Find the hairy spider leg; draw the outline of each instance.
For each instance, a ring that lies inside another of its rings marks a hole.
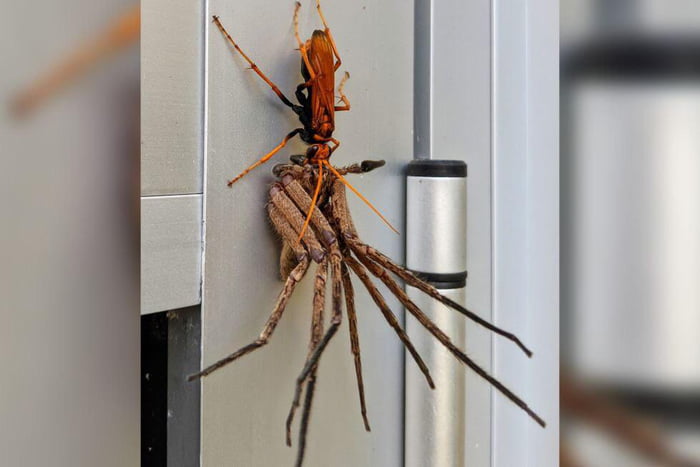
[[[430,387],[434,389],[434,384],[427,367],[414,347],[405,332],[379,292],[369,280],[367,273],[362,270],[360,265],[351,256],[348,250],[346,255],[342,255],[338,248],[338,242],[333,229],[325,217],[318,209],[313,209],[312,223],[330,252],[331,264],[338,263],[346,263],[353,268],[366,286],[387,321],[397,334],[413,357],[426,378]],[[288,430],[290,430],[292,420],[296,409],[300,404],[302,385],[312,374],[325,348],[335,334],[340,323],[341,316],[335,315],[339,317],[332,324],[309,359],[297,380],[295,394],[288,418]],[[302,212],[308,211],[311,205],[311,199],[306,191],[292,175],[285,175],[282,179],[285,192]],[[358,381],[365,428],[368,429],[369,424],[366,418],[366,407],[362,407],[364,399],[364,391],[362,386],[361,367],[356,366],[356,371],[359,372]],[[352,308],[354,316],[354,294],[348,311]],[[352,286],[346,289],[346,295],[350,291],[352,296]],[[359,359],[359,343],[356,353]]]
[[[341,263],[341,268],[342,280],[346,305],[346,311],[348,316],[351,352],[353,354],[361,413],[366,431],[371,431],[367,413],[363,381],[361,357],[358,327],[357,322],[357,316],[355,308],[354,295],[354,291],[349,271],[345,263]]]
[[[213,21],[224,36],[226,37],[228,41],[234,48],[248,63],[253,71],[270,86],[272,90],[280,99],[284,104],[293,109],[296,107],[280,90],[259,68],[243,51],[224,27],[218,16],[213,16]]]
[[[349,242],[364,250],[371,259],[392,272],[407,284],[417,288],[427,295],[437,300],[487,329],[515,343],[528,357],[532,357],[532,351],[526,346],[522,342],[517,336],[494,325],[440,293],[437,289],[422,280],[409,271],[393,262],[391,259],[374,248],[355,239],[349,239]]]
[[[279,295],[274,309],[264,327],[259,337],[253,342],[243,347],[226,357],[207,367],[203,370],[195,374],[188,377],[188,381],[192,381],[206,376],[241,357],[267,344],[275,329],[285,309],[287,303],[294,289],[298,283],[304,276],[309,265],[309,259],[304,257],[288,277],[282,290]]]
[[[427,331],[431,333],[440,343],[456,357],[510,400],[529,415],[532,419],[542,427],[546,426],[545,421],[538,415],[519,397],[499,381],[489,374],[458,348],[442,330],[430,320],[426,314],[413,302],[403,290],[389,275],[386,270],[366,256],[353,249],[355,253],[366,268],[385,285]]]
[[[324,331],[323,326],[323,313],[325,306],[325,299],[326,281],[328,269],[328,259],[324,259],[324,261],[318,265],[314,287],[313,309],[311,331],[311,336],[309,346],[309,357],[312,351],[318,344]],[[300,427],[298,451],[295,466],[301,467],[305,452],[307,432],[316,381],[317,366],[314,366],[313,371],[308,381],[302,416],[302,421]],[[287,419],[287,445],[291,447],[291,418]]]
[[[227,183],[229,187],[253,170],[266,162],[285,146],[289,140],[295,136],[303,131],[303,128],[297,128],[284,137],[281,143],[277,146],[271,151],[246,169],[234,178]]]
[[[372,210],[396,233],[399,234],[399,231],[391,225],[391,224],[372,204],[339,173],[327,160],[322,161],[334,175],[345,185],[352,191]]]
[[[346,239],[347,244],[360,261],[372,274],[383,282],[391,292],[419,322],[427,330],[451,353],[505,396],[524,411],[541,426],[545,427],[546,423],[521,399],[505,386],[489,374],[472,360],[453,343],[445,333],[422,312],[395,281],[391,277],[381,264],[372,259],[369,251],[361,246],[361,242],[357,241],[357,233],[352,222],[345,197],[343,185],[336,182],[333,187],[332,202],[333,214],[339,224],[341,236]],[[353,265],[354,259],[348,255],[345,259],[349,266],[358,273]],[[368,278],[366,282],[371,283]]]

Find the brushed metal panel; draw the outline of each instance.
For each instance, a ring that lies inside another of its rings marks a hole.
[[[142,232],[141,261],[141,314],[175,309],[198,304],[201,300],[201,258],[202,244],[201,235],[202,213],[202,195],[184,195],[160,197],[142,197],[141,204]]]
[[[206,223],[202,331],[204,364],[208,364],[257,338],[282,284],[278,277],[279,245],[268,225],[264,209],[273,161],[252,173],[229,190],[225,181],[277,144],[288,131],[298,125],[298,120],[230,49],[216,28],[208,27],[208,142],[205,199]],[[343,60],[343,67],[353,75],[345,88],[354,110],[337,114],[337,137],[343,144],[333,157],[336,165],[368,158],[385,158],[387,166],[369,175],[351,177],[355,185],[401,230],[405,189],[401,170],[412,154],[412,40],[413,12],[402,0],[361,2],[325,1],[324,7]],[[362,426],[346,321],[321,360],[305,466],[398,466],[403,464],[403,347],[357,281],[358,310],[367,402],[372,432],[367,434]],[[269,345],[204,379],[202,395],[202,466],[236,465],[253,466],[290,465],[296,450],[285,447],[283,427],[297,377],[306,356],[311,310],[311,276],[296,291]],[[208,13],[219,15],[241,46],[282,90],[291,95],[299,80],[299,60],[292,32],[293,2],[269,1],[255,3],[211,0]],[[366,206],[349,195],[358,228],[365,240],[401,262],[403,257],[403,238],[392,233]],[[321,25],[311,2],[305,1],[301,16],[301,28],[306,36]],[[288,155],[303,152],[304,146],[295,140],[275,160],[284,161]],[[399,311],[396,300],[389,301]]]
[[[142,126],[142,140],[141,189],[142,195],[187,194],[202,193],[203,92],[202,64],[203,58],[203,0],[150,0],[142,4],[141,64],[142,100],[141,112]]]
[[[493,35],[494,39],[493,90],[493,322],[518,335],[534,352],[532,360],[524,357],[512,343],[502,339],[493,339],[493,366],[495,376],[523,398],[548,424],[543,430],[513,404],[501,396],[493,399],[493,466],[529,465],[556,466],[559,462],[559,210],[559,53],[558,0],[533,0],[528,3],[493,0]]]

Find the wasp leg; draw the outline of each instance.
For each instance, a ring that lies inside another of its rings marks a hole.
[[[336,111],[348,111],[352,108],[349,101],[343,92],[344,86],[350,76],[348,72],[345,72],[344,76],[338,88],[338,92],[340,96],[340,100],[346,105],[342,106],[335,106],[334,109]]]
[[[301,4],[297,1],[295,5],[294,18],[294,29],[295,37],[297,41],[299,49],[301,55],[310,77],[309,81],[307,81],[306,86],[316,78],[316,74],[311,65],[308,56],[306,44],[301,40],[299,33],[299,23],[298,16]]]
[[[248,63],[253,71],[270,86],[272,90],[280,99],[284,104],[296,111],[298,106],[292,103],[281,91],[259,68],[242,50],[223,26],[218,16],[213,16],[213,21],[217,26],[221,32],[227,39],[234,48]]]
[[[289,140],[299,133],[303,132],[303,128],[298,128],[287,134],[280,144],[267,154],[261,158],[238,175],[228,182],[228,186],[232,186],[236,182],[251,171],[258,167],[266,162],[280,150],[286,145]]]
[[[399,234],[398,230],[394,227],[389,222],[370,202],[339,173],[326,159],[324,163],[327,167],[343,184],[349,188],[371,209],[396,233]]]
[[[326,21],[321,8],[320,0],[316,0],[316,8],[325,29],[325,32],[329,39],[335,56],[337,60],[333,69],[336,70],[341,66],[342,62],[338,52],[337,47],[334,40],[329,27]]]

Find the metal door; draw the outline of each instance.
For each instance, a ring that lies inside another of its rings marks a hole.
[[[469,274],[466,303],[499,326],[512,328],[534,346],[537,356],[530,362],[470,326],[464,345],[473,356],[533,403],[550,423],[545,434],[467,371],[466,456],[470,465],[521,465],[555,465],[557,456],[557,271],[556,84],[556,1],[533,1],[529,8],[508,1],[416,2],[415,10],[402,1],[326,2],[323,6],[351,81],[345,86],[353,111],[338,114],[336,134],[342,145],[333,158],[336,165],[375,157],[387,160],[386,167],[353,182],[400,230],[404,231],[404,167],[414,156],[414,118],[428,107],[431,114],[430,140],[434,157],[460,159],[469,163],[467,251]],[[145,144],[155,154],[148,168],[157,178],[171,172],[185,178],[146,202],[184,205],[169,212],[178,219],[160,229],[181,236],[143,277],[152,281],[151,311],[196,304],[201,294],[202,364],[208,364],[257,338],[282,284],[278,276],[279,245],[264,211],[272,161],[228,189],[225,181],[272,148],[298,123],[295,117],[231,49],[209,18],[217,14],[253,61],[289,96],[299,81],[299,60],[292,28],[293,2],[213,0],[196,2],[144,1],[144,83],[159,100],[161,109],[144,108]],[[296,291],[269,345],[206,378],[201,386],[201,465],[277,465],[290,463],[295,453],[284,445],[284,422],[292,398],[294,381],[304,362],[310,325],[311,285],[308,279]],[[345,322],[321,362],[306,465],[404,465],[404,356],[400,342],[366,295],[358,292],[360,332],[371,433],[363,431]],[[351,194],[351,207],[363,239],[403,263],[405,239],[393,233]],[[311,1],[303,3],[299,25],[304,36],[321,25]],[[419,78],[421,40],[427,40],[428,81]],[[174,264],[188,262],[177,274],[153,275],[161,263]],[[275,159],[305,151],[301,143],[292,141]],[[418,97],[422,91],[430,95],[427,105]],[[431,27],[414,31],[425,18]],[[399,313],[398,302],[389,303]]]

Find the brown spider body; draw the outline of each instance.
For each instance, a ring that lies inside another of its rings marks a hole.
[[[312,262],[316,264],[315,292],[313,300],[312,333],[307,360],[297,380],[293,402],[287,421],[287,444],[291,446],[291,426],[296,410],[302,403],[302,396],[305,386],[297,460],[297,467],[302,463],[306,442],[306,435],[313,396],[319,359],[341,324],[344,307],[349,321],[351,349],[354,358],[362,418],[366,429],[370,429],[365,402],[357,321],[350,271],[355,274],[366,289],[388,323],[394,330],[424,375],[430,387],[435,388],[429,370],[380,292],[371,280],[371,276],[379,279],[416,319],[429,332],[457,358],[492,385],[542,426],[546,423],[517,396],[473,361],[452,342],[405,293],[393,276],[416,288],[488,329],[514,342],[530,357],[532,353],[512,334],[494,326],[450,299],[440,294],[436,289],[361,240],[355,228],[348,208],[344,182],[328,173],[322,174],[312,166],[288,164],[275,167],[274,172],[278,179],[269,190],[268,216],[283,242],[280,267],[285,283],[271,315],[257,340],[190,377],[194,379],[205,376],[268,342],[296,285],[304,277]],[[365,161],[361,164],[335,169],[339,174],[362,173],[382,165],[382,162]],[[331,315],[328,327],[324,329],[324,319],[326,279],[330,276],[331,286]],[[312,195],[319,177],[323,177],[316,204],[312,209]],[[310,213],[310,228],[304,229],[306,212]]]

